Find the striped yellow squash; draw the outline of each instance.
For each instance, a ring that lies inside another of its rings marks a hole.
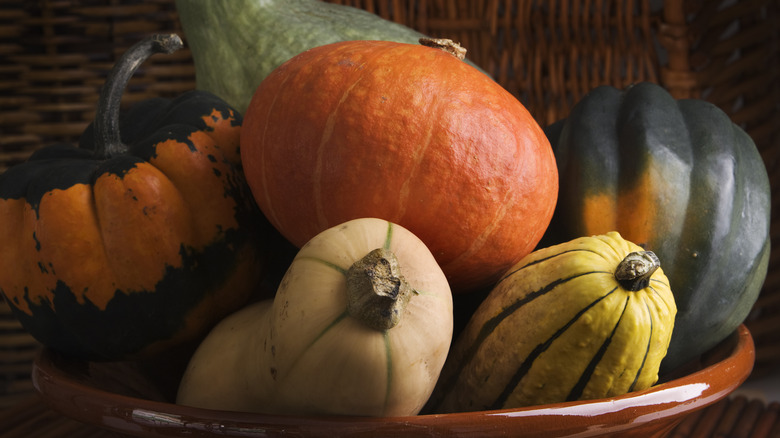
[[[533,252],[507,272],[476,311],[455,343],[426,411],[449,412],[498,409],[613,396],[653,386],[658,378],[658,369],[669,345],[677,306],[656,256],[612,232],[605,235],[580,238]]]

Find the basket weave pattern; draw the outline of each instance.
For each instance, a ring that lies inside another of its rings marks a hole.
[[[661,83],[677,98],[692,97],[707,99],[721,107],[754,138],[765,160],[772,184],[774,209],[778,206],[780,137],[780,2],[769,0],[654,0],[594,0],[587,2],[560,0],[328,0],[364,9],[432,36],[452,38],[468,49],[468,57],[495,77],[500,84],[518,97],[542,126],[566,116],[572,105],[594,86],[605,84],[623,87],[640,80]],[[183,36],[173,0],[0,0],[0,172],[24,159],[40,146],[56,142],[75,142],[88,123],[92,120],[99,90],[110,67],[128,47],[150,33],[176,32]],[[186,48],[171,55],[156,55],[140,67],[123,97],[123,106],[154,96],[172,97],[195,86],[195,74],[190,52]],[[780,250],[772,251],[768,278],[748,323],[757,345],[756,375],[773,369],[780,361]],[[26,356],[6,367],[7,356],[0,356],[0,396],[24,386],[16,380],[28,378],[26,372],[17,373]],[[19,339],[19,329],[5,318],[7,305],[0,303],[0,352],[29,348],[31,344],[10,346]],[[773,210],[772,231],[773,246],[780,249],[780,222]]]
[[[42,145],[57,142],[75,142],[93,117],[99,91],[107,73],[120,55],[134,43],[151,33],[176,31],[181,34],[173,1],[121,1],[117,0],[53,1],[0,0],[0,148],[0,170],[25,159],[31,151]],[[185,49],[170,55],[152,57],[131,80],[123,100],[123,106],[154,96],[171,97],[194,86],[194,68],[189,51]]]

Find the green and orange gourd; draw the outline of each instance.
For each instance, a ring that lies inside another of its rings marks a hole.
[[[94,123],[85,131],[78,147],[62,144],[41,148],[25,161],[0,176],[0,289],[23,326],[43,344],[62,353],[90,359],[107,360],[146,356],[162,349],[197,340],[223,316],[243,305],[260,284],[265,264],[260,248],[267,224],[252,199],[241,169],[239,147],[241,115],[216,96],[202,91],[188,92],[173,100],[151,99],[137,104],[119,120],[119,103],[125,84],[138,66],[151,54],[177,50],[182,44],[177,35],[155,35],[136,44],[118,61],[103,87]]]
[[[731,334],[746,318],[755,303],[766,276],[770,250],[770,188],[766,167],[752,139],[722,111],[711,103],[698,99],[676,100],[660,86],[649,83],[639,83],[622,90],[608,86],[597,87],[577,103],[568,117],[545,129],[556,156],[560,179],[560,190],[556,212],[544,240],[545,244],[564,242],[574,238],[616,230],[626,238],[657,254],[664,266],[677,302],[678,312],[668,355],[661,368],[667,372],[697,357]]]

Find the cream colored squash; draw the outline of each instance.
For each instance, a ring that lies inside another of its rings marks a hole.
[[[322,232],[301,248],[285,275],[274,299],[253,304],[228,317],[215,327],[195,352],[181,381],[177,403],[185,405],[224,410],[289,414],[335,414],[377,416],[416,415],[430,396],[445,360],[452,339],[453,321],[452,295],[446,279],[427,247],[408,230],[383,220],[364,218],[350,221]]]

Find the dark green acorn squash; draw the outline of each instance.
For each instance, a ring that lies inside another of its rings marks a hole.
[[[766,168],[751,138],[714,105],[699,99],[676,100],[661,87],[650,83],[640,83],[622,90],[607,86],[596,88],[575,105],[569,117],[548,127],[545,131],[552,144],[559,168],[560,190],[556,211],[543,243],[548,244],[567,241],[572,238],[614,231],[652,251],[658,256],[671,283],[678,309],[671,345],[661,371],[668,371],[696,357],[729,335],[746,318],[757,298],[766,275],[769,255],[770,189]]]
[[[265,263],[260,246],[267,224],[252,198],[241,169],[239,147],[241,115],[216,96],[197,90],[172,100],[154,99],[139,103],[119,121],[119,101],[128,80],[141,62],[155,52],[169,52],[182,46],[180,38],[173,36],[154,36],[135,45],[120,59],[106,82],[98,104],[95,122],[85,132],[78,147],[61,144],[38,149],[26,162],[13,167],[0,176],[0,288],[21,324],[44,345],[73,356],[106,360],[139,357],[199,339],[215,322],[244,304],[261,280]]]

